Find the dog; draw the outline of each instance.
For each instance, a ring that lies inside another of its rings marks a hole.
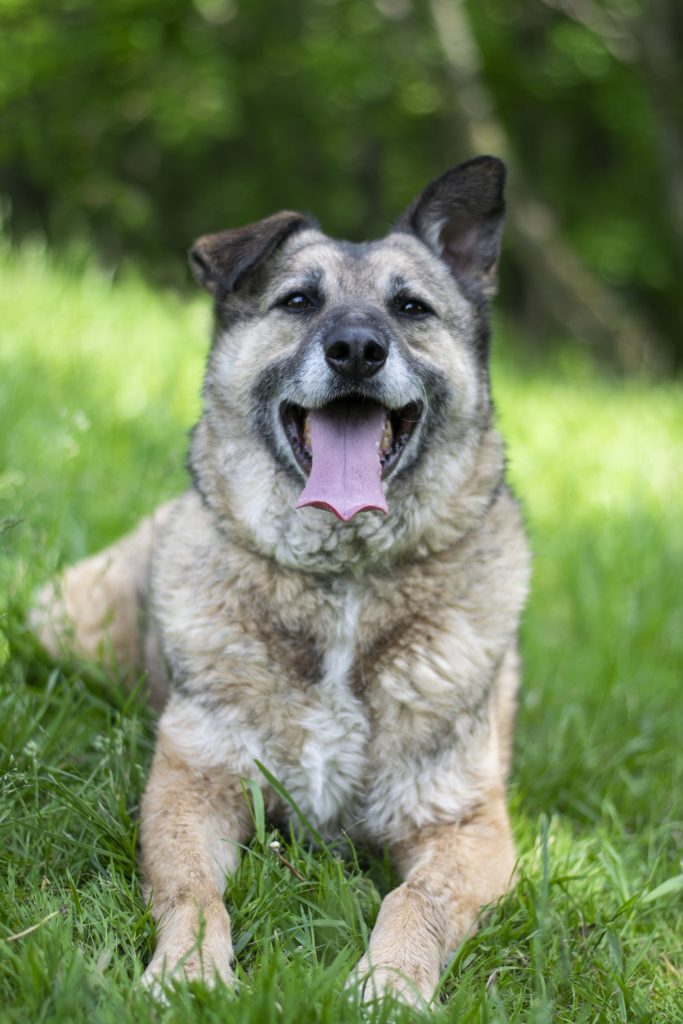
[[[76,652],[147,672],[153,701],[162,705],[154,758],[141,807],[141,867],[157,925],[157,947],[143,979],[154,986],[167,974],[232,983],[231,927],[222,889],[253,826],[242,788],[244,776],[259,780],[268,813],[286,818],[291,811],[254,762],[265,764],[324,835],[343,829],[366,842],[387,844],[403,882],[384,898],[365,953],[354,974],[368,999],[389,993],[412,1004],[430,1002],[445,962],[475,925],[478,910],[508,890],[516,861],[505,796],[519,673],[516,634],[528,587],[529,554],[519,506],[506,485],[504,451],[494,423],[489,381],[489,308],[495,287],[504,216],[505,166],[495,157],[477,157],[444,173],[419,195],[383,240],[360,244],[331,240],[307,215],[286,211],[241,228],[199,238],[189,254],[195,276],[214,298],[215,326],[203,387],[203,413],[192,434],[189,459],[192,486],[110,549],[67,570],[60,584],[44,590],[32,621],[44,644],[55,653],[67,638]]]

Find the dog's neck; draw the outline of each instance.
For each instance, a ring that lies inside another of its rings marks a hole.
[[[333,574],[355,578],[382,573],[399,561],[418,561],[440,555],[454,548],[482,523],[491,504],[504,484],[504,459],[502,443],[498,433],[490,426],[463,443],[457,458],[450,459],[447,469],[426,452],[419,473],[396,478],[388,489],[389,515],[378,512],[361,513],[348,523],[342,523],[329,512],[313,508],[296,509],[297,487],[285,472],[274,476],[269,454],[256,452],[248,467],[248,479],[239,478],[245,464],[226,448],[220,449],[208,419],[203,419],[194,432],[190,465],[202,467],[200,472],[193,472],[193,482],[207,508],[213,513],[218,529],[233,543],[275,561],[287,569],[329,576]]]

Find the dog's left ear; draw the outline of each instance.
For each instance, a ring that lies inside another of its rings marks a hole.
[[[505,166],[501,160],[490,156],[480,156],[453,168],[431,183],[414,201],[396,225],[396,230],[413,232],[438,256],[444,260],[458,279],[489,297],[495,293],[497,266],[503,230],[505,204],[504,200]]]
[[[303,214],[291,211],[283,211],[259,221],[239,228],[199,237],[189,252],[189,262],[196,279],[212,294],[224,294],[233,291],[275,251],[291,234],[303,228],[316,226],[312,219]]]

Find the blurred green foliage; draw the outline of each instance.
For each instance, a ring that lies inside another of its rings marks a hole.
[[[447,166],[473,154],[461,130],[463,115],[430,0],[13,0],[0,0],[0,187],[7,229],[14,239],[38,232],[54,244],[85,240],[111,265],[132,257],[160,280],[184,280],[183,251],[197,234],[253,220],[284,206],[312,211],[329,232],[354,238],[383,233],[416,191]],[[676,145],[672,126],[683,124],[683,112],[667,61],[649,60],[659,44],[646,47],[648,22],[673,40],[683,27],[683,16],[671,0],[581,0],[532,0],[522,5],[503,0],[440,0],[456,8],[472,36],[488,109],[464,111],[470,122],[493,117],[506,137],[516,176],[554,211],[563,237],[601,281],[624,295],[683,358],[683,316],[676,289],[682,266],[675,193]],[[503,300],[519,313],[534,282],[522,264],[509,277]]]

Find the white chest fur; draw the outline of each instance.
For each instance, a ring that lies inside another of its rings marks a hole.
[[[366,709],[352,691],[352,669],[356,653],[356,633],[360,608],[357,596],[351,589],[339,596],[335,630],[324,653],[320,680],[303,691],[278,687],[276,675],[263,690],[254,692],[246,703],[231,701],[229,688],[222,705],[207,707],[179,694],[170,700],[159,728],[182,757],[198,769],[220,769],[262,781],[254,762],[261,761],[280,780],[305,814],[321,829],[334,829],[352,806],[363,785],[367,764],[367,746],[370,729]]]
[[[358,597],[350,589],[342,598],[336,632],[324,654],[321,680],[311,693],[311,703],[302,714],[299,724],[305,730],[298,767],[290,767],[293,794],[313,821],[322,827],[333,821],[355,796],[361,785],[366,765],[366,749],[369,732],[366,710],[351,689],[352,668],[356,652],[356,635],[359,611]]]

